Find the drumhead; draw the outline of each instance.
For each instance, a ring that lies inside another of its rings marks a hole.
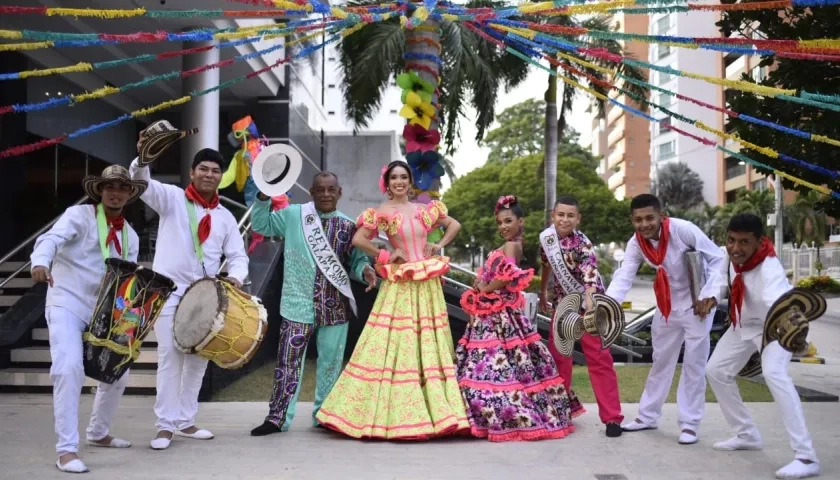
[[[178,305],[173,321],[173,329],[174,339],[177,345],[185,349],[190,349],[197,346],[216,330],[220,330],[224,324],[224,313],[226,309],[222,302],[226,298],[223,294],[223,287],[218,279],[205,278],[197,281],[188,288]],[[218,322],[218,327],[213,328]]]

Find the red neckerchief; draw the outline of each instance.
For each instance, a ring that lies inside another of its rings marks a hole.
[[[106,246],[112,243],[113,244],[118,255],[122,256],[122,251],[118,233],[123,229],[125,222],[124,216],[120,215],[121,216],[111,219],[106,218],[109,228],[109,232],[106,238]]]
[[[771,241],[766,237],[762,237],[761,244],[754,254],[741,266],[732,263],[736,276],[732,283],[731,288],[729,311],[730,318],[733,326],[737,325],[746,292],[745,284],[741,273],[750,271],[759,265],[768,257],[776,257],[776,251]]]
[[[667,273],[662,266],[666,256],[669,238],[669,229],[670,223],[669,218],[665,217],[661,222],[659,244],[655,250],[651,242],[643,237],[640,233],[636,232],[635,236],[640,247],[644,255],[650,263],[657,267],[654,285],[654,289],[657,299],[657,306],[667,322],[669,316],[671,312],[671,291]]]
[[[207,202],[199,193],[191,183],[185,190],[186,198],[192,202],[201,206],[206,210],[215,209],[219,204],[219,198],[218,193],[215,193],[210,202]],[[197,232],[199,243],[202,244],[209,236],[211,229],[211,217],[208,211],[202,218],[199,223]]]

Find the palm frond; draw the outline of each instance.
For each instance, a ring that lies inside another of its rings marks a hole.
[[[342,88],[345,102],[347,119],[353,121],[355,131],[366,126],[379,110],[383,91],[387,88],[389,79],[401,68],[405,41],[405,35],[397,18],[386,21],[371,23],[360,30],[342,39],[339,49],[339,64]]]

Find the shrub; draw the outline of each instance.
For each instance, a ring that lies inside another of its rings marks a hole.
[[[840,293],[840,283],[829,276],[825,275],[820,276],[814,276],[803,278],[796,283],[796,287],[812,290],[819,292],[836,293]]]

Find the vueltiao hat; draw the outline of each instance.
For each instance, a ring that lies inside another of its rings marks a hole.
[[[553,317],[550,331],[553,343],[557,350],[566,357],[571,356],[575,341],[579,340],[585,332],[601,338],[602,349],[609,348],[617,339],[625,327],[625,318],[621,305],[612,298],[603,294],[592,294],[594,309],[581,315],[580,311],[583,304],[583,295],[575,293],[567,295],[560,301]]]
[[[127,169],[119,165],[111,165],[103,170],[101,176],[89,175],[82,180],[82,186],[86,194],[92,199],[97,202],[101,202],[101,190],[103,185],[109,182],[119,182],[128,186],[132,189],[130,197],[126,203],[131,203],[135,201],[144,193],[148,186],[147,181],[137,180],[132,180]]]
[[[827,303],[821,295],[813,291],[797,288],[790,290],[777,299],[768,311],[764,326],[761,350],[753,355],[738,374],[744,377],[753,377],[761,374],[761,354],[766,346],[774,341],[778,341],[782,348],[794,354],[799,354],[807,349],[807,336],[809,329],[809,323],[821,317],[827,311]]]
[[[142,132],[146,138],[142,143],[137,163],[141,166],[146,166],[154,162],[166,150],[184,137],[198,133],[198,128],[194,128],[187,130],[179,130],[172,126],[171,123],[165,120],[161,120],[153,123]]]

